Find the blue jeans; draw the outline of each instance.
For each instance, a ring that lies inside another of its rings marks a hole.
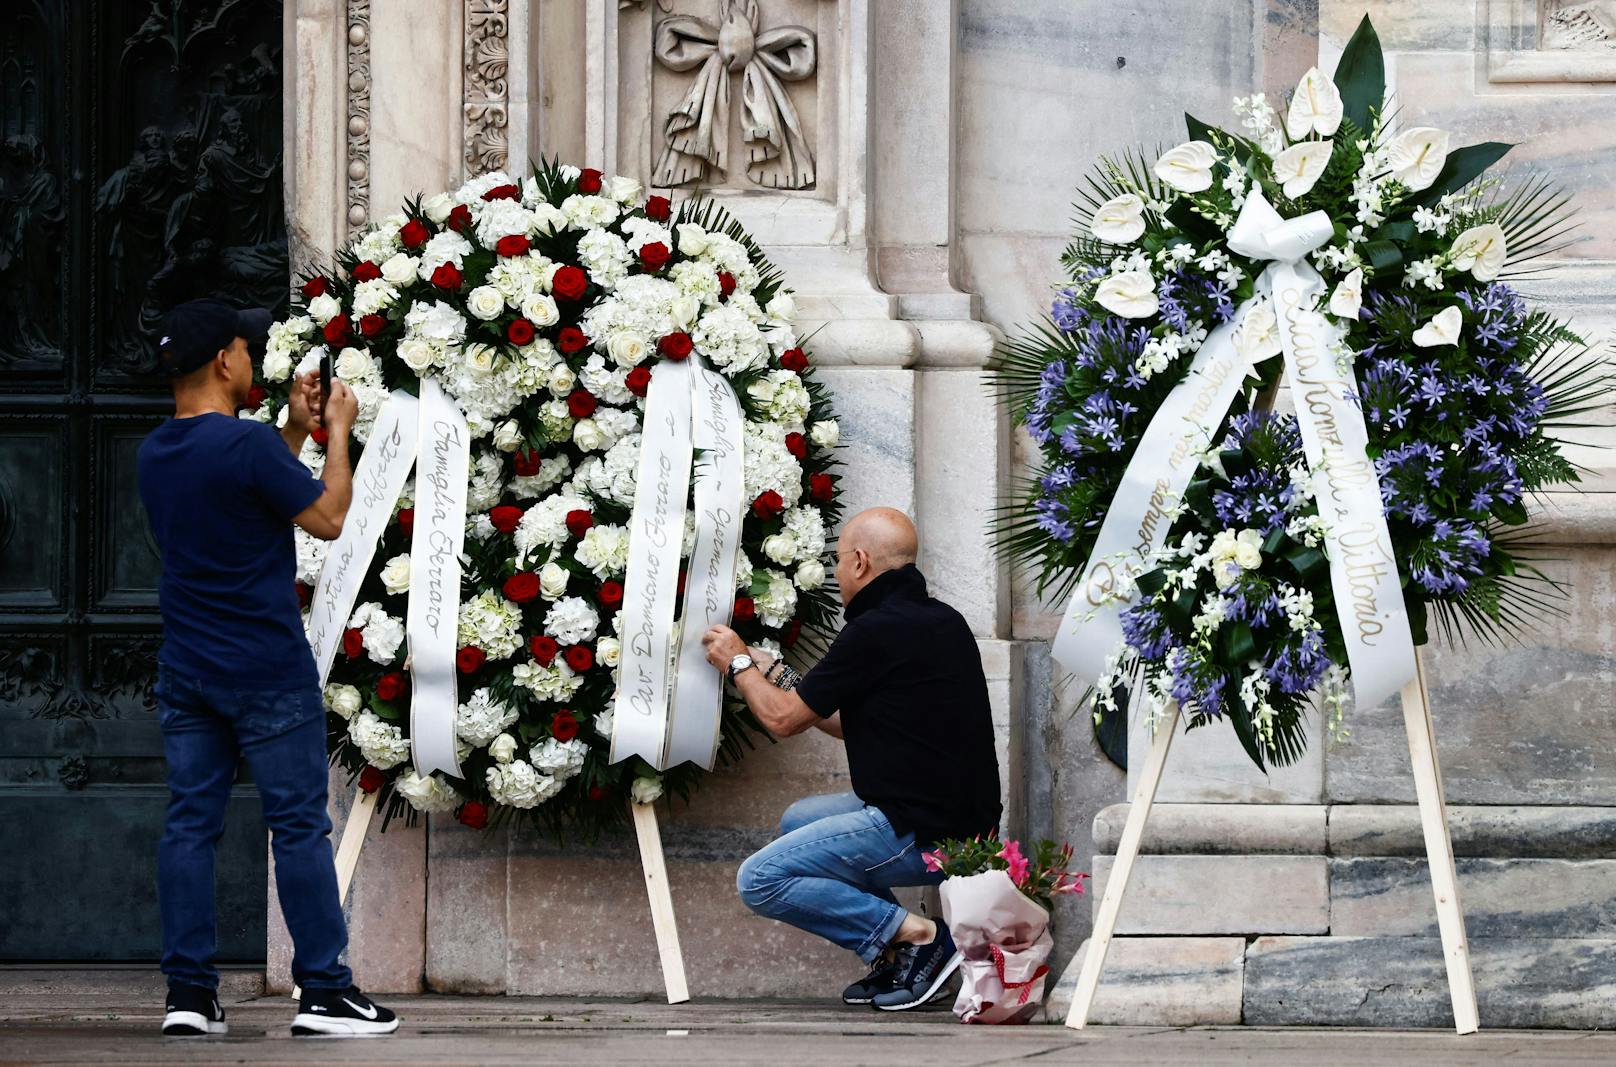
[[[738,871],[737,886],[742,900],[754,913],[782,921],[853,951],[871,964],[894,937],[907,913],[892,894],[891,888],[940,884],[943,875],[926,870],[913,834],[897,834],[884,814],[852,793],[808,797],[791,805],[781,818],[780,837],[747,859]]]
[[[292,976],[304,988],[345,989],[353,983],[349,969],[340,962],[347,940],[329,836],[325,711],[320,691],[314,684],[287,689],[229,685],[194,677],[160,665],[156,694],[165,752],[170,800],[158,854],[159,891],[164,947],[161,968],[171,984],[186,983],[217,989],[214,877],[215,854],[238,761],[245,755],[258,787],[265,821],[271,830],[276,884],[281,907],[294,947]]]

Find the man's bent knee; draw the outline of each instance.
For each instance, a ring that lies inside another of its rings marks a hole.
[[[770,868],[766,854],[768,850],[764,849],[747,858],[738,869],[736,880],[737,890],[741,900],[754,914],[769,915],[769,903],[777,896],[780,880],[776,872]]]

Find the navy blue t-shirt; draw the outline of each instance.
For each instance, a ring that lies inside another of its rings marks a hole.
[[[284,438],[268,425],[215,413],[166,421],[147,436],[138,453],[139,488],[163,562],[159,601],[165,630],[160,663],[207,678],[293,686],[316,683],[318,677],[303,627],[295,585],[296,561],[292,519],[322,495],[325,487],[291,452]]]

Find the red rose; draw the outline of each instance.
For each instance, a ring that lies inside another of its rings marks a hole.
[[[565,300],[577,300],[583,298],[588,286],[588,277],[582,269],[575,266],[567,265],[558,269],[552,280],[552,290],[555,295]]]
[[[570,393],[567,401],[570,414],[577,419],[584,419],[593,414],[597,407],[598,401],[593,395],[585,389],[579,388]]]
[[[490,202],[501,199],[520,200],[520,192],[516,184],[506,184],[491,188],[483,194],[481,199],[486,202]]]
[[[600,192],[603,181],[603,174],[600,170],[586,168],[582,170],[578,178],[577,186],[580,193],[593,194]]]
[[[528,252],[531,246],[529,239],[524,235],[518,234],[501,237],[496,244],[496,251],[499,256],[506,257],[512,257],[522,255]]]
[[[300,287],[300,291],[305,298],[311,300],[316,297],[327,293],[329,289],[329,283],[326,278],[319,276],[308,278]]]
[[[417,248],[424,244],[430,237],[430,232],[425,223],[418,219],[411,219],[399,230],[399,236],[402,244],[406,247],[412,249]]]
[[[576,672],[581,673],[591,669],[594,664],[594,656],[592,651],[588,646],[579,644],[568,647],[564,654],[565,661],[570,668]]]
[[[529,650],[536,661],[542,666],[550,667],[559,651],[559,645],[554,639],[546,635],[541,634],[531,637],[529,644]]]
[[[645,397],[650,383],[651,375],[648,367],[638,366],[629,371],[625,383],[626,388],[636,396]]]
[[[785,446],[792,455],[799,459],[805,458],[808,451],[806,438],[799,432],[791,432],[785,436]]]
[[[660,353],[666,358],[674,360],[682,360],[688,357],[693,349],[693,343],[689,334],[682,331],[676,331],[659,339],[657,346]]]
[[[640,247],[638,254],[640,262],[645,271],[656,273],[666,266],[672,255],[671,251],[665,243],[659,242],[651,242]]]
[[[624,588],[620,582],[613,580],[604,581],[598,592],[598,599],[603,606],[614,609],[621,604],[624,594]]]
[[[784,511],[784,503],[779,493],[773,490],[766,490],[754,500],[752,507],[753,514],[759,519],[768,520],[778,516]]]
[[[458,650],[456,657],[456,664],[459,671],[464,674],[472,674],[483,665],[486,659],[486,653],[477,646],[467,646]]]
[[[361,318],[359,324],[361,333],[368,338],[373,338],[378,335],[386,328],[387,322],[386,317],[380,314],[367,314]]]
[[[591,511],[582,509],[576,509],[568,512],[565,521],[571,537],[580,538],[595,525]]]
[[[342,654],[350,659],[358,659],[360,653],[365,650],[365,635],[354,629],[350,628],[342,632]]]
[[[556,713],[552,720],[551,730],[556,739],[564,743],[574,739],[577,735],[579,728],[577,720],[569,710],[561,710]]]
[[[600,785],[591,785],[588,790],[587,794],[590,801],[598,801],[605,798],[609,795],[609,791]]]
[[[536,329],[531,321],[523,317],[518,317],[509,324],[506,331],[508,339],[517,346],[527,345],[533,340],[536,334]]]
[[[830,502],[834,494],[834,486],[832,476],[826,473],[815,473],[810,476],[810,496],[813,501],[820,503]]]
[[[457,290],[462,286],[463,276],[460,270],[451,262],[445,262],[436,268],[431,275],[431,283],[438,288],[450,291]]]
[[[734,277],[730,272],[722,271],[717,274],[720,287],[721,296],[725,298],[729,297],[734,291],[736,287],[736,281]]]
[[[310,438],[319,446],[324,447],[328,441],[328,431],[323,427],[315,427],[310,433]]]
[[[495,529],[502,533],[509,534],[514,532],[524,514],[523,509],[515,506],[504,505],[493,508],[489,513],[490,520]]]
[[[261,386],[253,386],[249,391],[246,403],[247,408],[251,409],[255,409],[262,405],[267,395],[266,389]]]
[[[458,821],[474,829],[483,829],[488,825],[489,815],[489,808],[480,802],[468,801],[461,806],[457,815]]]
[[[311,603],[313,590],[311,586],[303,582],[299,581],[294,583],[294,587],[299,601],[300,607],[306,607]]]
[[[513,461],[515,473],[519,476],[528,477],[538,474],[542,465],[542,459],[538,450],[530,449],[520,449],[514,454]]]
[[[375,691],[378,698],[385,701],[394,701],[404,694],[406,687],[405,677],[401,672],[393,671],[383,675],[376,684]]]
[[[684,596],[687,580],[687,570],[681,569],[678,576],[676,588],[677,592],[677,597],[681,598]]]
[[[367,794],[375,792],[387,782],[387,775],[380,769],[372,765],[367,764],[362,771],[358,779],[359,788]]]
[[[644,210],[647,217],[655,221],[665,221],[671,217],[671,200],[663,196],[651,196],[646,202]]]
[[[732,619],[736,622],[746,622],[751,621],[756,618],[755,600],[749,596],[738,596],[735,600]]]
[[[400,509],[396,517],[402,531],[407,537],[412,536],[413,532],[413,522],[414,512],[412,507],[408,508]]]
[[[450,228],[457,231],[464,231],[472,226],[472,219],[469,209],[466,205],[458,205],[451,210],[446,220],[446,225]]]
[[[808,367],[808,358],[801,348],[792,348],[783,353],[780,357],[780,364],[782,368],[800,374]]]
[[[793,619],[787,628],[782,638],[782,643],[785,648],[791,648],[798,642],[803,626],[801,619]]]
[[[350,331],[348,317],[341,315],[337,315],[330,319],[322,329],[323,336],[328,345],[335,349],[345,346]]]
[[[359,263],[353,268],[352,275],[357,282],[364,282],[379,279],[381,275],[380,268],[373,262],[368,260]]]
[[[563,328],[559,333],[557,339],[557,346],[562,352],[570,354],[578,352],[588,346],[589,338],[577,327],[569,326]]]
[[[504,582],[502,589],[504,596],[508,599],[519,604],[528,602],[537,597],[540,591],[540,580],[536,574],[524,571],[514,574]]]

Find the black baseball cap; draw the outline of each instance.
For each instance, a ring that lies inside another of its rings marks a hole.
[[[169,378],[183,377],[203,366],[238,337],[245,339],[250,349],[260,347],[275,316],[264,308],[239,309],[220,299],[204,298],[185,302],[171,309],[162,320],[159,337],[160,367]]]

